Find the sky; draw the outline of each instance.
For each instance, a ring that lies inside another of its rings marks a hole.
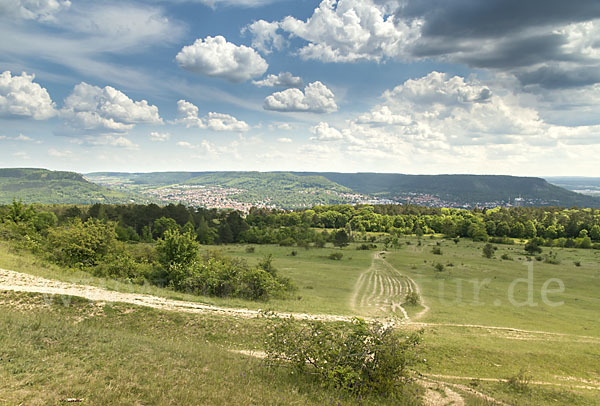
[[[421,174],[460,173],[535,176],[600,176],[600,3],[596,0],[320,0],[174,0],[168,1],[0,0],[0,167],[37,167],[86,173],[97,171],[201,171],[224,170],[373,172]]]

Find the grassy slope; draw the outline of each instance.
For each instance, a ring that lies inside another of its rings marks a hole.
[[[551,300],[564,300],[566,305],[552,308],[542,305],[518,308],[508,305],[507,290],[513,279],[526,276],[527,269],[517,258],[523,258],[521,246],[499,246],[496,257],[506,253],[513,257],[513,262],[481,257],[482,244],[462,240],[457,246],[451,241],[441,243],[442,256],[431,254],[431,245],[419,249],[414,238],[408,238],[412,245],[388,253],[385,258],[398,269],[411,277],[420,285],[423,295],[431,309],[421,321],[492,325],[600,337],[600,327],[597,322],[600,306],[597,289],[600,284],[599,252],[594,250],[557,249],[560,265],[534,263],[535,301],[540,301],[539,290],[543,280],[553,277],[562,278],[566,287],[565,294],[550,294]],[[600,381],[600,345],[597,341],[570,336],[529,335],[476,328],[436,326],[426,328],[425,335],[427,365],[424,372],[439,374],[503,379],[514,375],[522,368],[528,371],[534,380],[566,384],[567,387],[530,385],[530,390],[522,395],[510,390],[505,383],[477,382],[478,389],[512,404],[534,405],[569,404],[591,405],[598,404],[598,391],[569,388],[570,383],[559,376]],[[209,299],[211,303],[285,310],[350,314],[349,298],[358,275],[369,266],[373,251],[359,251],[345,247],[342,261],[331,261],[325,257],[334,249],[308,250],[269,246],[255,246],[255,253],[246,253],[244,246],[229,246],[224,248],[228,254],[244,256],[252,263],[267,253],[272,253],[281,274],[292,278],[300,288],[297,294],[303,298],[265,303],[251,303],[237,300]],[[228,348],[261,348],[255,329],[240,335],[237,331],[215,335],[215,341],[205,342],[194,351],[207,357],[214,352],[215,374],[211,381],[218,385],[239,372],[240,359],[216,347],[212,343],[221,343]],[[44,276],[76,279],[83,275],[67,274],[57,268],[41,266],[32,256],[8,254],[5,246],[0,246],[0,266]],[[139,378],[133,373],[121,373],[126,377],[124,385],[133,385],[141,397],[152,389],[136,382],[151,376],[143,372]],[[471,281],[489,277],[491,282],[481,290],[480,299],[486,305],[474,305]],[[194,354],[186,353],[176,362],[168,359],[150,360],[165,363],[176,370],[192,369],[196,367],[181,360]],[[144,337],[123,351],[145,353],[145,347],[155,345]],[[163,289],[153,288],[149,293],[184,299],[191,297]],[[432,265],[435,261],[455,264],[440,275],[434,272]],[[458,304],[452,303],[460,279],[463,284],[463,302]],[[208,316],[195,316],[201,319],[223,320],[223,325],[230,325],[234,321]],[[113,284],[112,289],[131,291],[131,285]],[[225,393],[243,384],[236,379]],[[90,390],[90,384],[80,383],[80,391]],[[46,374],[42,371],[33,374],[40,380]],[[424,244],[435,244],[435,240],[424,239]],[[200,333],[186,330],[185,335],[195,335]],[[23,324],[36,319],[23,317]],[[493,306],[495,300],[501,300],[501,306]],[[580,268],[573,264],[574,260],[581,261]],[[295,256],[289,256],[292,249],[299,253]],[[102,286],[103,280],[97,279],[95,283]],[[122,393],[127,394],[132,388],[125,388]],[[125,340],[113,337],[119,344]],[[441,295],[439,285],[445,283]],[[220,354],[225,361],[219,365]],[[171,340],[172,335],[166,335],[166,341]],[[473,399],[471,404],[483,404]],[[74,334],[73,330],[67,329],[67,334]],[[287,388],[287,383],[276,384]],[[65,365],[56,367],[59,372]],[[125,363],[123,369],[132,367]],[[466,385],[470,382],[455,381]],[[265,396],[270,399],[270,390]],[[226,372],[230,368],[237,372]]]
[[[131,405],[135,404],[188,405],[246,405],[355,404],[355,400],[342,398],[301,377],[290,375],[286,369],[268,369],[260,360],[234,352],[235,348],[246,349],[260,346],[266,320],[243,320],[205,315],[179,314],[120,304],[100,305],[76,298],[49,298],[34,294],[0,292],[0,323],[5,329],[0,336],[0,404],[54,405],[65,404],[61,399],[80,398],[88,405]],[[387,404],[379,400],[367,400],[364,405]]]

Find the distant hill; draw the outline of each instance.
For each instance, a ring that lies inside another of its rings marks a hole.
[[[479,203],[501,201],[508,201],[520,197],[537,205],[552,205],[569,207],[573,206],[588,207],[600,207],[600,199],[580,194],[549,183],[542,178],[495,175],[414,175],[370,173],[299,172],[294,174],[311,176],[318,175],[358,192],[392,199],[408,193],[417,193],[434,195],[446,201],[460,203]]]
[[[37,203],[50,204],[54,203],[69,204],[118,203],[125,203],[130,202],[132,198],[131,194],[106,188],[88,181],[80,174],[72,172],[58,171],[51,171],[43,169],[27,168],[11,168],[7,169],[0,169],[0,204],[9,204],[14,199],[20,199],[26,203]]]
[[[353,193],[351,189],[347,188],[318,175],[310,176],[279,172],[170,172],[136,173],[100,172],[87,174],[87,178],[95,182],[112,187],[117,187],[122,190],[126,188],[155,196],[167,195],[169,193],[160,193],[160,189],[171,187],[180,190],[185,186],[207,186],[220,187],[240,190],[227,198],[239,202],[265,205],[269,206],[274,205],[279,208],[291,209],[323,204],[350,203],[351,199],[341,195]],[[194,201],[195,197],[181,193],[174,197],[170,197],[172,202],[191,203],[184,199]]]
[[[303,172],[171,172],[137,173],[103,172],[82,175],[72,172],[68,172],[21,168],[17,169],[0,169],[0,204],[10,203],[14,197],[28,202],[73,204],[146,202],[197,204],[202,205],[202,188],[194,196],[194,187],[225,188],[222,201],[290,208],[308,207],[320,204],[355,203],[368,202],[373,198],[396,201],[406,201],[406,196],[427,196],[422,204],[455,206],[468,205],[504,205],[509,201],[514,204],[516,197],[519,205],[551,205],[567,207],[600,207],[600,198],[580,194],[549,183],[542,178],[486,175],[414,175],[367,173]],[[436,197],[429,201],[427,195]]]

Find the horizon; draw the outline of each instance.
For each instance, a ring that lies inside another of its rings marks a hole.
[[[8,167],[40,167],[84,173],[103,172],[219,171],[302,172],[502,175],[536,177],[585,177],[596,172],[600,149],[600,44],[594,41],[600,33],[600,4],[587,0],[564,6],[564,1],[488,1],[462,0],[445,4],[432,0],[331,0],[298,2],[289,0],[159,0],[108,2],[53,0],[30,2],[16,0],[0,4],[0,35],[13,40],[0,42],[0,160]]]
[[[539,178],[545,180],[549,178],[577,178],[600,179],[600,176],[563,176],[543,175],[539,176],[531,175],[515,175],[495,173],[484,174],[478,173],[411,173],[389,172],[380,172],[358,171],[352,172],[336,171],[278,170],[185,170],[170,170],[148,171],[131,171],[109,170],[102,170],[85,172],[73,170],[53,169],[42,167],[4,167],[0,169],[28,169],[78,173],[82,175],[102,173],[142,174],[161,173],[177,173],[181,172],[186,173],[253,173],[313,173],[317,174],[322,173],[359,174],[397,175],[418,176],[501,176],[525,178]]]

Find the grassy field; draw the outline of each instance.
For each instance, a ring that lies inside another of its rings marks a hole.
[[[238,353],[237,349],[261,348],[266,319],[237,319],[205,315],[201,316],[158,311],[141,307],[110,303],[102,304],[71,297],[68,303],[56,299],[49,305],[40,294],[1,292],[0,297],[0,325],[4,328],[0,337],[0,405],[61,405],[68,399],[81,399],[85,405],[255,405],[355,404],[357,399],[345,398],[332,391],[324,389],[312,380],[292,375],[284,368],[268,368],[260,359]],[[365,405],[387,404],[381,399],[362,399]]]
[[[23,253],[10,252],[7,246],[0,243],[0,267],[71,282],[79,282],[126,292],[135,292],[228,306],[328,314],[402,317],[392,310],[393,301],[382,302],[386,295],[401,301],[411,280],[415,282],[427,307],[404,305],[410,317],[422,314],[409,328],[425,328],[425,356],[427,361],[421,370],[427,377],[448,384],[463,385],[511,405],[600,404],[600,252],[596,250],[552,249],[554,264],[535,260],[527,261],[522,245],[498,245],[493,259],[482,257],[483,244],[464,240],[458,241],[424,238],[419,245],[416,238],[404,238],[401,248],[389,250],[378,259],[372,259],[380,250],[361,251],[353,245],[341,250],[332,248],[305,250],[297,247],[255,246],[252,253],[243,246],[209,247],[254,263],[270,253],[281,275],[292,278],[298,289],[290,299],[261,302],[195,297],[164,289],[111,282],[79,272],[66,272]],[[184,315],[113,304],[100,307],[82,300],[69,307],[34,305],[36,295],[3,294],[0,325],[9,326],[7,336],[0,336],[0,356],[3,360],[21,358],[20,364],[1,363],[0,403],[17,404],[19,399],[28,399],[27,404],[51,404],[63,397],[83,397],[106,404],[124,398],[123,404],[171,403],[196,404],[322,404],[338,398],[307,381],[296,382],[287,372],[265,369],[258,360],[229,351],[233,349],[261,349],[264,320],[242,320],[206,315]],[[522,371],[531,378],[529,383],[518,389],[504,381]],[[468,405],[494,404],[457,388]],[[327,258],[333,252],[344,253],[340,261]],[[110,359],[109,350],[125,355]],[[444,271],[435,271],[436,262],[444,265]],[[160,376],[164,376],[159,385],[151,385]],[[530,276],[532,301],[528,303]],[[514,330],[486,328],[480,326],[512,328]],[[102,390],[108,384],[114,391]],[[544,248],[543,257],[551,252]],[[17,299],[21,305],[11,305]]]

